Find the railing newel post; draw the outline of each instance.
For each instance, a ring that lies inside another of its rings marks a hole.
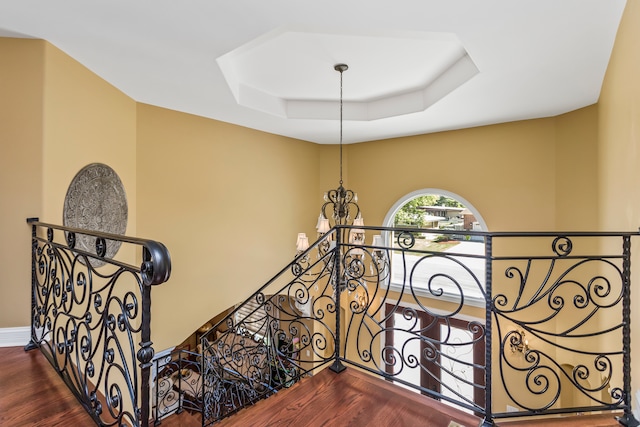
[[[150,285],[142,285],[142,316],[141,341],[139,350],[137,356],[140,363],[141,375],[141,421],[144,427],[147,427],[150,419],[150,374],[154,350],[152,346],[150,326],[151,306]]]
[[[342,277],[341,262],[342,264],[342,237],[343,229],[338,227],[335,228],[336,244],[333,256],[334,260],[333,264],[334,272],[333,278],[335,286],[335,296],[336,326],[334,344],[335,358],[333,363],[330,368],[334,372],[339,373],[345,370],[346,366],[341,362],[340,357],[341,345],[340,347],[341,333],[341,305]]]
[[[485,237],[485,416],[482,423],[482,427],[487,427],[494,426],[492,407],[492,328],[493,308],[492,291],[493,241],[493,236],[488,234]]]
[[[24,350],[29,351],[39,347],[35,339],[34,340],[35,330],[36,300],[36,253],[35,253],[37,245],[36,237],[37,225],[35,224],[38,220],[38,218],[27,218],[27,223],[32,225],[31,226],[32,231],[31,236],[31,289],[30,293],[31,297],[30,316],[30,335],[29,342],[25,345]]]
[[[624,415],[616,418],[620,424],[626,427],[636,427],[640,425],[640,421],[636,420],[632,412],[632,406],[631,369],[631,332],[630,328],[631,324],[631,290],[630,286],[631,262],[631,239],[630,235],[624,235],[622,244],[623,250],[623,267],[622,265],[623,281],[622,316],[623,324],[623,371]]]

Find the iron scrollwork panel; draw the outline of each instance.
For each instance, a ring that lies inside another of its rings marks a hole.
[[[27,349],[39,347],[47,358],[98,425],[147,425],[149,417],[148,400],[149,386],[147,382],[153,351],[150,340],[149,284],[158,282],[146,280],[140,269],[105,257],[105,241],[119,236],[96,233],[96,251],[92,253],[75,247],[77,233],[91,234],[93,232],[34,223],[32,245],[32,320],[31,341]],[[168,253],[162,244],[157,244],[163,254],[148,255],[146,262],[156,275],[161,274],[166,281],[169,274]],[[124,242],[143,245],[154,242],[124,237]],[[166,265],[155,264],[159,256],[168,261]],[[100,268],[89,260],[100,257]],[[57,240],[63,234],[64,240]]]
[[[67,383],[81,399],[94,418],[102,424],[121,424],[125,422],[140,425],[137,392],[140,382],[136,361],[136,337],[140,332],[141,311],[140,298],[142,284],[139,277],[122,267],[108,273],[99,272],[91,266],[86,257],[46,244],[35,247],[37,267],[36,283],[34,291],[36,304],[34,308],[34,336],[35,340]],[[118,293],[113,291],[118,282]]]
[[[549,241],[548,252],[535,257],[505,258],[495,262],[495,272],[493,304],[497,334],[500,338],[499,371],[505,394],[523,413],[568,412],[622,408],[624,404],[622,377],[624,348],[622,338],[624,322],[622,314],[622,302],[625,290],[625,282],[621,255],[589,255],[590,251],[597,247],[595,239],[573,238],[558,236]]]
[[[344,259],[349,322],[346,331],[347,352],[346,359],[392,380],[416,389],[435,398],[455,402],[479,415],[484,413],[484,353],[485,327],[482,321],[461,321],[469,293],[484,296],[483,282],[477,272],[468,267],[463,255],[432,251],[421,251],[414,248],[416,241],[413,233],[401,232],[395,235],[393,248],[353,247],[346,251]],[[434,309],[431,304],[446,294],[447,302],[442,309]]]
[[[305,256],[298,258],[268,285],[238,307],[203,337],[204,407],[203,413],[204,425],[209,425],[238,410],[293,384],[316,368],[333,360],[333,344],[335,338],[333,321],[336,309],[335,290],[332,284],[333,252],[329,250],[313,260]]]
[[[177,350],[166,356],[155,359],[154,363],[156,375],[154,386],[153,406],[154,406],[154,418],[157,425],[162,419],[172,414],[186,410],[194,412],[202,412],[203,404],[203,383],[201,373],[202,359],[201,354],[184,350]]]

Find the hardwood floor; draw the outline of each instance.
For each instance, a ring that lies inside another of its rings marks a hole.
[[[20,347],[0,348],[0,358],[2,365],[0,369],[0,426],[20,427],[25,426],[31,427],[36,426],[48,427],[57,426],[95,426],[94,422],[54,370],[44,356],[37,350],[26,352]]]
[[[465,427],[477,427],[481,421],[479,418],[432,399],[427,398],[378,378],[360,372],[355,369],[349,368],[340,374],[336,374],[327,369],[312,378],[307,379],[222,421],[216,426],[223,427],[264,426],[321,426],[325,427],[362,426],[372,427],[405,426],[447,427],[452,420]],[[611,415],[603,415],[559,418],[554,419],[501,422],[496,425],[503,427],[621,427]]]
[[[221,427],[269,426],[322,427],[364,426],[373,427],[408,426],[447,427],[452,419],[466,427],[477,427],[480,419],[433,400],[424,397],[348,367],[341,375],[326,369],[312,378],[307,378],[267,399],[245,409],[215,425]],[[0,427],[43,426],[89,427],[95,424],[38,349],[27,353],[20,347],[0,348],[0,357],[3,363],[0,373]],[[620,427],[612,415],[572,417],[558,419],[500,422],[498,426],[517,427]],[[166,418],[160,424],[164,427],[197,427],[201,425],[199,414],[184,413]]]
[[[380,426],[420,426],[447,427],[452,419],[465,427],[478,426],[480,419],[434,400],[427,399],[420,395],[364,373],[350,367],[339,375],[327,369],[313,377],[305,379],[297,384],[232,416],[217,425],[221,427],[252,426],[363,426],[375,427]]]

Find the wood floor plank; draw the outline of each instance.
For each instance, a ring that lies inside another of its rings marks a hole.
[[[94,422],[39,350],[34,350],[26,352],[20,347],[0,348],[0,359],[3,365],[0,371],[0,426],[22,427],[79,426],[95,426]]]
[[[290,388],[281,391],[275,395],[235,414],[218,424],[220,427],[253,426],[321,426],[328,427],[357,426],[380,427],[387,426],[410,427],[419,426],[446,427],[453,420],[466,427],[478,426],[480,419],[470,414],[460,411],[442,403],[425,397],[354,369],[350,368],[339,374],[326,369],[311,378],[304,379]]]

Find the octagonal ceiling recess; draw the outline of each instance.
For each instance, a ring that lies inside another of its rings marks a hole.
[[[348,58],[349,70],[344,73],[344,119],[349,120],[373,120],[423,111],[478,73],[477,68],[456,36],[450,33],[416,32],[341,33],[279,28],[253,40],[218,58],[217,62],[238,104],[281,117],[301,119],[336,119],[339,114],[339,73],[325,65],[330,59],[337,63]]]

